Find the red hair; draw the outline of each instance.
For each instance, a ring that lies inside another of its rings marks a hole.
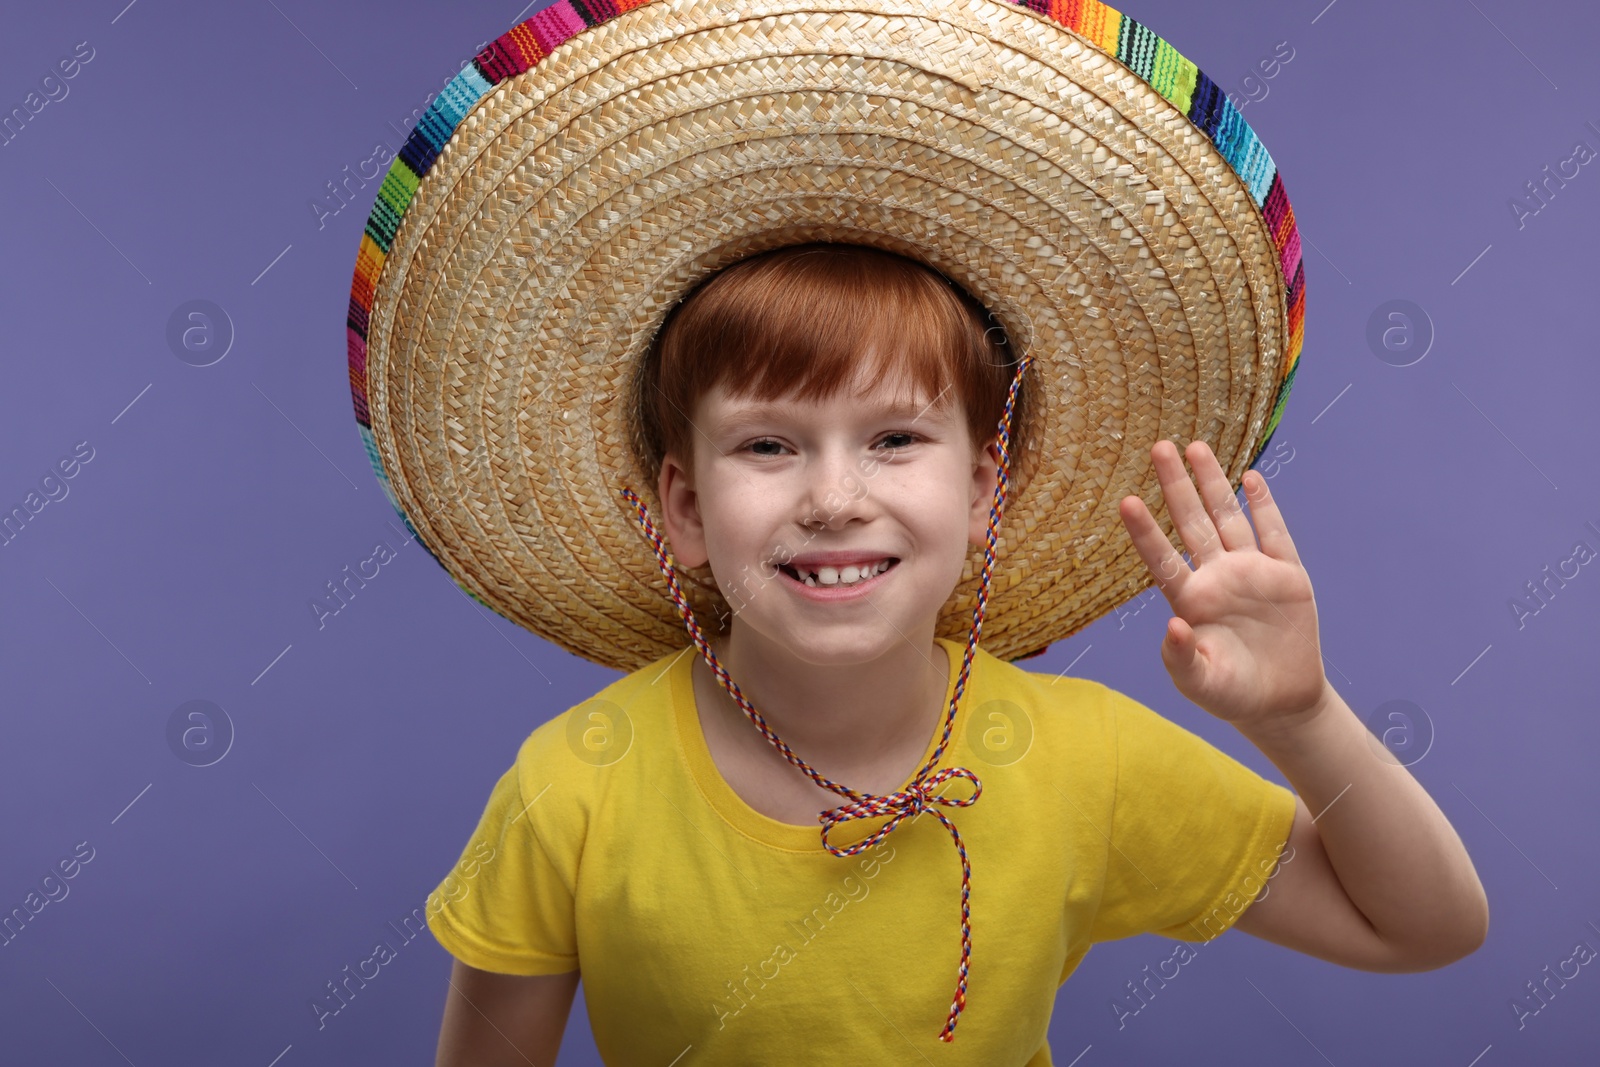
[[[1002,324],[967,292],[930,266],[893,252],[854,244],[810,243],[770,250],[739,260],[711,276],[670,311],[641,362],[634,386],[638,460],[654,482],[666,453],[690,466],[695,433],[688,417],[702,396],[721,384],[735,395],[770,402],[795,391],[799,400],[825,400],[850,383],[870,352],[875,375],[917,387],[941,407],[960,402],[971,439],[978,448],[994,440],[1016,364]],[[1026,386],[1018,391],[1011,428],[1012,471],[1022,466],[1033,408]]]

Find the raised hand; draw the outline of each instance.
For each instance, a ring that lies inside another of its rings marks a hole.
[[[1191,559],[1188,564],[1171,546],[1141,497],[1129,495],[1120,502],[1119,512],[1135,546],[1172,609],[1160,656],[1179,691],[1194,703],[1248,733],[1269,733],[1314,713],[1327,685],[1320,654],[1316,609],[1311,582],[1262,474],[1247,470],[1242,483],[1256,524],[1253,530],[1212,450],[1202,441],[1193,441],[1186,451],[1199,483],[1198,495],[1174,443],[1164,439],[1153,445],[1151,454],[1169,513]]]

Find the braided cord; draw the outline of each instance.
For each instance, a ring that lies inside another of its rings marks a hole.
[[[850,857],[876,844],[907,818],[929,810],[949,831],[961,862],[961,952],[956,989],[947,1018],[938,1038],[952,1043],[958,1018],[965,1006],[971,947],[970,924],[970,862],[960,834],[951,820],[934,805],[969,807],[981,797],[982,784],[970,769],[956,766],[933,771],[950,740],[957,709],[967,683],[981,629],[991,583],[998,536],[1009,484],[1010,428],[1016,394],[1032,356],[1022,356],[1009,388],[997,438],[1000,463],[986,531],[981,582],[965,652],[938,746],[910,784],[901,791],[883,795],[863,794],[825,777],[807,764],[771,729],[720,662],[704,636],[680,587],[669,551],[650,518],[647,508],[631,488],[621,489],[651,545],[673,601],[682,616],[691,639],[715,677],[759,731],[794,765],[820,786],[847,798],[850,802],[818,814],[823,847],[837,857]],[[867,839],[850,846],[836,847],[828,842],[828,831],[842,822],[891,814],[890,820]],[[965,799],[935,795],[935,788],[956,777],[971,781],[973,794]]]

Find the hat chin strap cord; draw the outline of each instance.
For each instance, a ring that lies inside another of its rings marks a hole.
[[[762,734],[794,765],[820,786],[847,798],[850,802],[818,814],[823,847],[837,857],[855,856],[891,833],[904,819],[930,811],[950,832],[961,862],[961,952],[956,989],[946,1022],[938,1035],[940,1041],[953,1042],[956,1023],[964,1008],[971,951],[970,920],[970,863],[958,829],[935,805],[970,807],[980,798],[983,786],[975,774],[966,767],[949,767],[932,772],[951,737],[957,708],[965,689],[981,629],[991,581],[997,541],[1008,488],[1010,426],[1016,394],[1032,356],[1023,355],[1013,377],[998,430],[998,476],[988,522],[980,588],[962,664],[937,748],[906,789],[885,795],[864,794],[824,777],[801,759],[770,728],[718,660],[704,636],[681,589],[665,542],[655,529],[645,505],[631,488],[622,488],[621,494],[633,507],[692,640],[718,681]],[[842,822],[892,814],[888,822],[866,839],[852,846],[836,847],[828,843],[828,831]],[[964,799],[935,795],[935,788],[956,777],[972,782],[973,795]]]

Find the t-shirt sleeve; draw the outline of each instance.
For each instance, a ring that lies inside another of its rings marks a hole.
[[[539,747],[531,737],[514,765],[494,785],[480,820],[457,864],[429,896],[426,909],[427,924],[442,947],[465,964],[486,971],[529,976],[564,973],[578,969],[574,908],[575,877],[581,833],[574,833],[575,808],[554,781],[538,786],[538,762],[530,763],[530,753]]]
[[[1296,809],[1296,796],[1287,788],[1265,778],[1200,737],[1123,694],[1104,689],[1116,742],[1115,784],[1104,891],[1088,937],[1092,943],[1150,933],[1187,941],[1208,940],[1230,928],[1266,883],[1287,840]]]

